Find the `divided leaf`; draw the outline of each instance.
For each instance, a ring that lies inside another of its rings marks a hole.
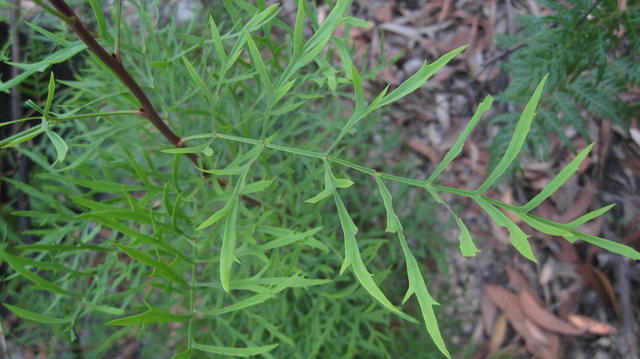
[[[386,212],[386,232],[394,233],[398,231],[399,227],[398,225],[399,221],[394,211],[392,203],[392,198],[391,194],[379,176],[373,176],[376,182],[380,193],[383,200],[383,204],[385,208]]]
[[[113,320],[106,323],[109,326],[124,326],[145,325],[153,323],[165,323],[189,321],[192,317],[191,315],[178,315],[156,308],[150,307],[147,311],[137,314]]]
[[[425,183],[429,184],[436,180],[441,173],[462,151],[464,143],[479,121],[484,113],[485,113],[490,109],[494,99],[490,96],[487,96],[480,104],[473,115],[472,118],[459,136],[454,144],[427,179]]]
[[[43,72],[52,65],[63,62],[74,56],[85,49],[86,49],[86,45],[80,41],[75,41],[77,42],[70,43],[69,46],[62,49],[50,55],[38,62],[27,64],[22,63],[6,62],[8,64],[12,66],[17,67],[23,70],[19,75],[6,82],[0,82],[0,91],[5,92],[14,87],[36,72]]]
[[[209,15],[209,23],[210,27],[211,35],[217,55],[220,59],[221,63],[226,63],[227,59],[222,40],[220,33],[214,19],[212,15]]]
[[[481,198],[476,196],[474,199],[480,206],[493,220],[498,225],[507,229],[509,233],[509,239],[513,246],[526,258],[534,262],[538,262],[534,254],[530,244],[527,239],[528,237],[511,219],[499,210]]]
[[[247,175],[250,165],[244,165],[241,170],[240,176],[232,194],[231,199],[227,202],[223,208],[219,210],[214,213],[196,228],[196,230],[201,230],[206,228],[214,224],[220,220],[228,216],[238,201],[240,195],[244,189]]]
[[[496,166],[486,179],[475,191],[476,194],[481,194],[485,192],[497,181],[508,168],[513,161],[518,155],[523,145],[530,130],[531,124],[536,115],[535,111],[543,91],[548,75],[545,75],[536,88],[531,98],[525,107],[515,128],[514,133],[504,154]]]
[[[640,252],[626,245],[599,237],[576,231],[570,224],[564,224],[558,223],[530,214],[516,212],[517,215],[526,223],[533,228],[543,233],[556,236],[560,236],[572,243],[579,239],[612,252],[629,258],[635,260],[640,260]],[[610,206],[597,210],[599,211],[610,208]]]
[[[460,243],[459,247],[462,255],[465,256],[475,256],[480,250],[476,247],[474,242],[468,229],[465,224],[459,216],[452,212],[452,214],[460,230],[458,239]]]
[[[64,324],[72,322],[73,318],[72,317],[62,318],[57,318],[34,312],[12,305],[4,303],[5,308],[6,307],[19,317],[25,319],[45,324]]]
[[[154,273],[159,275],[170,281],[183,286],[189,287],[185,280],[179,275],[166,263],[155,259],[146,253],[124,245],[117,243],[114,245],[130,257],[146,265],[154,268]]]
[[[415,319],[409,316],[398,309],[388,300],[373,279],[372,275],[368,272],[361,256],[355,236],[357,232],[357,228],[351,219],[339,195],[334,192],[334,198],[342,227],[345,244],[345,258],[339,273],[342,274],[347,268],[351,267],[356,278],[363,288],[384,307],[402,318],[415,323]]]
[[[279,344],[274,344],[262,346],[254,347],[239,348],[229,347],[225,347],[206,345],[193,342],[191,348],[208,353],[216,354],[224,356],[241,357],[249,357],[264,354],[276,348]]]
[[[295,23],[293,33],[293,42],[292,59],[296,60],[301,53],[303,48],[304,42],[304,28],[305,6],[306,0],[297,0],[297,10]]]
[[[567,224],[570,227],[575,229],[576,228],[594,219],[603,215],[609,211],[609,210],[615,206],[615,203],[613,203],[590,212],[578,218]]]
[[[224,226],[223,241],[221,248],[219,268],[220,268],[220,278],[223,289],[227,292],[230,292],[230,285],[231,271],[233,263],[237,258],[235,251],[236,250],[237,234],[238,201],[235,200],[230,211],[230,215],[228,216]]]
[[[213,156],[213,151],[210,146],[209,141],[201,144],[194,146],[174,148],[170,148],[161,150],[162,153],[175,154],[181,154],[198,153],[202,154],[206,156]]]
[[[457,55],[468,47],[468,45],[464,45],[443,55],[435,61],[428,65],[425,63],[415,74],[410,77],[382,100],[376,108],[380,108],[395,102],[413,92],[425,84],[426,81],[435,74],[451,60]]]
[[[8,263],[13,270],[28,280],[36,284],[36,288],[63,295],[75,297],[80,297],[80,294],[71,292],[62,288],[54,283],[41,277],[25,267],[20,257],[13,256],[0,249],[0,258]]]
[[[195,83],[196,85],[205,96],[207,99],[212,109],[215,107],[216,102],[213,96],[211,91],[205,82],[200,76],[197,71],[191,63],[187,58],[183,56],[182,59],[185,66],[191,78]]]
[[[403,304],[415,293],[428,333],[438,348],[447,358],[451,357],[442,337],[434,311],[433,306],[438,304],[431,296],[427,288],[419,268],[417,261],[410,250],[405,238],[403,229],[398,217],[395,213],[393,207],[391,194],[382,181],[378,176],[374,176],[380,192],[387,215],[387,232],[396,232],[402,248],[407,268],[407,275],[409,282],[409,286],[403,300]]]
[[[558,173],[551,182],[546,185],[537,195],[520,208],[526,212],[529,212],[541,204],[546,199],[558,190],[578,169],[581,164],[594,146],[594,142],[585,148]]]
[[[324,174],[324,178],[325,186],[323,190],[316,195],[310,198],[305,201],[307,203],[316,203],[322,200],[327,198],[335,192],[336,185],[329,165],[327,161],[323,159],[323,164],[325,169]]]

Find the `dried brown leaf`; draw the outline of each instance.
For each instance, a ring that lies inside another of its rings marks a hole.
[[[576,336],[584,333],[584,330],[575,327],[557,317],[542,306],[526,291],[522,291],[519,295],[520,306],[527,317],[533,322],[542,328],[550,331],[566,335]]]
[[[482,323],[487,335],[492,336],[493,328],[495,324],[497,313],[497,309],[489,297],[484,293],[482,294],[480,305]]]
[[[424,144],[419,140],[414,138],[410,140],[408,144],[411,149],[419,153],[428,158],[430,162],[435,163],[439,162],[439,158],[436,152],[431,147]]]
[[[542,305],[542,301],[537,295],[535,291],[526,278],[522,273],[511,265],[505,263],[504,267],[507,273],[510,285],[518,292],[527,292],[538,304]]]
[[[503,312],[507,317],[511,325],[520,336],[524,339],[528,351],[540,358],[545,359],[557,359],[560,348],[559,339],[551,333],[547,333],[538,328],[531,322],[527,323],[527,319],[519,304],[518,296],[514,293],[496,285],[485,284],[484,289],[491,299]]]
[[[489,352],[492,353],[499,349],[505,341],[507,329],[507,318],[505,314],[501,314],[495,323],[493,330],[491,334],[491,338],[489,342]]]
[[[593,334],[602,335],[606,335],[610,334],[616,330],[613,326],[582,315],[569,315],[568,320],[574,325],[579,328],[581,328]]]

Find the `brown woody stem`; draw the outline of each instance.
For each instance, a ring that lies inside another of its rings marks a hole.
[[[76,34],[87,46],[89,50],[101,60],[104,64],[108,66],[138,100],[141,106],[141,112],[145,113],[145,117],[149,120],[170,143],[177,147],[184,147],[180,137],[173,132],[160,117],[153,105],[145,93],[129,73],[118,59],[110,54],[98,43],[75,13],[64,0],[49,0],[53,7],[67,18],[63,19]],[[193,154],[188,154],[191,161],[197,164],[197,155]]]
[[[186,146],[181,137],[174,133],[161,118],[146,94],[125,68],[122,64],[118,54],[110,54],[100,45],[71,8],[64,0],[49,0],[50,4],[63,16],[58,16],[66,23],[87,46],[89,50],[101,60],[104,64],[108,66],[138,100],[141,106],[140,111],[144,117],[150,121],[166,139],[176,147],[181,148]],[[255,205],[261,205],[260,201],[244,195],[242,197],[245,202]],[[198,154],[190,153],[186,156],[196,165],[198,165]],[[224,188],[228,184],[222,179],[217,177],[217,182]],[[204,173],[205,178],[211,176],[207,173]]]

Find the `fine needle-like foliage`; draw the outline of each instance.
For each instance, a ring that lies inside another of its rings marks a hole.
[[[568,2],[549,0],[534,0],[552,11],[546,16],[520,15],[516,17],[518,30],[515,35],[497,37],[498,44],[506,48],[517,49],[501,64],[502,70],[512,77],[510,83],[497,97],[499,101],[522,105],[528,100],[531,88],[546,74],[550,74],[546,90],[540,102],[537,119],[528,138],[529,151],[539,155],[547,155],[549,150],[547,133],[553,131],[562,142],[576,152],[566,132],[569,127],[589,142],[593,136],[586,123],[592,122],[598,124],[602,121],[610,121],[624,129],[629,129],[629,119],[640,110],[640,106],[632,101],[625,101],[623,94],[640,83],[640,2],[632,1],[623,6],[617,0],[579,0]],[[491,153],[501,153],[518,119],[514,113],[506,113],[492,119],[501,129],[494,139]]]
[[[536,230],[574,242],[581,240],[638,261],[640,254],[628,246],[580,232],[578,226],[605,214],[611,205],[589,213],[569,223],[558,223],[530,213],[572,176],[594,145],[589,145],[538,194],[522,206],[509,205],[486,195],[518,156],[530,131],[547,78],[541,80],[525,105],[505,150],[477,190],[438,185],[438,177],[462,151],[464,142],[493,104],[490,95],[481,103],[456,142],[427,179],[415,179],[369,168],[351,149],[364,144],[375,114],[416,90],[466,48],[462,46],[427,64],[395,89],[386,89],[368,101],[360,73],[349,57],[348,46],[332,33],[340,26],[363,26],[362,22],[345,15],[351,1],[339,0],[321,23],[317,19],[315,3],[299,0],[296,21],[291,27],[278,17],[279,7],[264,2],[222,1],[226,16],[217,11],[198,26],[197,18],[182,28],[173,20],[164,20],[143,1],[135,3],[141,13],[139,25],[121,21],[120,1],[114,21],[97,0],[91,2],[100,34],[75,81],[59,81],[52,72],[45,97],[31,100],[33,117],[42,122],[0,141],[1,148],[12,148],[31,159],[39,168],[30,184],[4,179],[31,197],[31,210],[13,213],[33,218],[36,243],[23,243],[5,220],[0,259],[11,269],[5,307],[18,317],[44,325],[61,326],[73,343],[91,340],[98,358],[120,339],[141,328],[136,337],[147,341],[149,331],[164,330],[163,340],[145,346],[146,356],[184,358],[213,354],[226,357],[390,357],[394,338],[391,322],[422,323],[439,353],[452,357],[437,321],[436,302],[430,292],[415,247],[425,244],[406,239],[415,234],[403,225],[395,209],[406,201],[401,194],[393,195],[389,188],[413,188],[448,209],[459,229],[461,255],[476,256],[479,250],[462,218],[440,195],[447,194],[473,199],[497,225],[507,228],[514,249],[533,262],[537,258],[525,232],[504,213],[509,211]],[[2,91],[15,86],[35,72],[45,70],[88,48],[69,33],[58,35],[33,27],[58,49],[35,64],[11,64],[24,70],[23,75],[0,84]],[[379,224],[386,215],[386,232],[394,233],[398,242],[383,241],[363,230],[363,222]],[[84,34],[61,1],[53,1],[49,11],[79,34]],[[395,286],[409,283],[402,301],[387,290],[391,275]],[[114,43],[116,60],[104,60],[98,53]],[[408,313],[410,297],[415,296],[422,320]],[[98,321],[107,325],[90,331],[95,339],[76,334]],[[23,291],[41,295],[32,302],[17,301]],[[342,99],[349,98],[354,105],[345,119]],[[27,143],[42,133],[48,138],[32,146]],[[272,39],[286,36],[284,44]]]

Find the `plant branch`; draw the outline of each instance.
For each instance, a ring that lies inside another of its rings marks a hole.
[[[167,125],[161,118],[146,94],[114,54],[110,54],[98,43],[75,13],[64,0],[48,0],[53,7],[65,17],[63,19],[67,24],[86,45],[90,51],[100,59],[103,63],[109,67],[112,71],[124,84],[136,98],[139,102],[144,115],[159,132],[172,144],[176,147],[184,147],[182,139],[170,129]],[[187,154],[190,160],[197,165],[198,157],[196,154]]]
[[[53,13],[65,22],[87,46],[89,50],[111,69],[114,74],[119,78],[139,102],[141,107],[140,111],[145,118],[149,120],[154,127],[172,144],[178,148],[185,147],[183,139],[170,129],[160,116],[146,94],[122,64],[121,62],[120,55],[116,53],[110,54],[100,45],[84,24],[77,16],[65,0],[48,0],[51,4],[60,15]],[[198,166],[198,155],[194,153],[187,153],[186,155],[194,165]],[[248,203],[255,205],[261,205],[260,201],[247,196],[242,196],[243,200]],[[227,185],[226,181],[217,177],[217,181],[224,189]],[[206,179],[210,174],[204,173]]]
[[[377,176],[384,179],[424,189],[430,191],[442,192],[473,199],[483,200],[500,209],[514,212],[523,220],[527,219],[536,223],[531,227],[548,234],[550,229],[555,235],[563,236],[572,242],[579,239],[618,254],[626,256],[635,260],[640,260],[640,253],[631,247],[581,232],[569,223],[558,223],[529,213],[530,211],[525,208],[508,204],[491,198],[474,191],[434,184],[424,180],[412,179],[379,172],[367,167],[319,152],[300,149],[284,145],[278,145],[255,139],[217,133],[191,136],[187,139],[204,138],[217,138],[230,141],[244,143],[256,146],[263,146],[270,149],[291,154],[335,163],[373,177]],[[525,222],[530,225],[530,222]]]

